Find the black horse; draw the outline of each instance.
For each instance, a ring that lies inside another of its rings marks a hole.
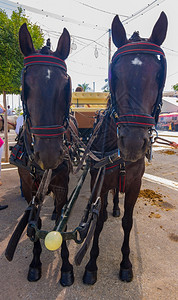
[[[160,47],[166,37],[167,27],[167,17],[163,11],[154,27],[150,38],[146,39],[141,38],[136,31],[128,41],[125,30],[117,15],[112,22],[112,38],[115,45],[118,49],[112,58],[112,62],[110,67],[109,76],[111,95],[111,105],[106,114],[98,136],[92,146],[92,151],[98,152],[98,155],[106,157],[109,152],[110,162],[112,157],[112,153],[119,148],[121,158],[107,165],[103,186],[101,192],[101,208],[93,240],[93,245],[91,249],[89,262],[86,266],[83,281],[86,284],[94,284],[97,279],[97,265],[96,261],[99,254],[99,235],[102,230],[104,222],[107,218],[107,194],[110,189],[117,189],[120,184],[120,191],[125,191],[124,215],[122,219],[122,224],[124,232],[124,239],[122,247],[122,251],[123,257],[120,266],[120,279],[127,282],[131,281],[133,276],[132,267],[129,257],[130,250],[129,243],[129,238],[133,220],[133,211],[141,186],[141,181],[145,168],[145,155],[150,153],[152,127],[156,124],[159,115],[166,72],[166,65],[164,53]],[[93,187],[97,173],[94,163],[91,169],[91,187]]]
[[[67,200],[68,187],[70,167],[69,156],[67,149],[64,145],[63,136],[67,128],[69,120],[69,111],[71,99],[71,80],[67,72],[67,68],[64,60],[68,57],[70,50],[70,36],[65,27],[62,34],[59,39],[56,51],[52,52],[47,46],[38,51],[35,50],[30,34],[25,23],[19,30],[19,40],[21,50],[24,56],[24,68],[22,76],[22,98],[24,113],[24,131],[23,133],[26,149],[30,158],[35,166],[39,166],[43,170],[53,169],[53,173],[49,188],[54,194],[56,202],[56,210],[58,218],[60,217],[62,208]],[[61,251],[62,262],[60,283],[64,286],[72,284],[74,280],[73,273],[73,268],[68,259],[69,255],[65,240],[63,241]],[[33,258],[29,268],[28,277],[28,281],[36,281],[40,279],[41,275],[41,263],[40,258],[41,250],[40,240],[34,241]],[[22,180],[22,185],[23,193],[28,203],[32,200],[33,192],[36,187],[33,178],[27,170],[23,168],[19,168],[19,173]],[[41,228],[41,221],[39,218],[38,227]]]

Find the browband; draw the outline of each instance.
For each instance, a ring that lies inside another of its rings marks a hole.
[[[64,69],[67,73],[67,67],[64,61],[61,59],[57,57],[50,55],[34,54],[35,55],[31,55],[24,58],[24,66],[26,67],[32,65],[49,65],[58,67]]]
[[[165,57],[165,55],[162,49],[157,45],[152,43],[146,42],[132,42],[134,43],[129,43],[124,45],[118,49],[115,53],[112,58],[112,63],[117,61],[119,58],[120,57],[124,55],[138,53],[143,53],[156,55],[160,55],[164,57]]]

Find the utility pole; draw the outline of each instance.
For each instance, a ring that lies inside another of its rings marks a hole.
[[[95,82],[93,82],[93,92],[95,92]]]
[[[109,32],[108,46],[108,68],[110,66],[111,58],[111,30],[110,28],[108,32]]]
[[[3,91],[3,105],[6,110],[4,114],[4,130],[5,146],[4,148],[5,152],[5,162],[8,162],[9,158],[8,139],[8,130],[7,115],[7,110],[6,97],[6,93],[7,92]]]
[[[13,93],[12,96],[12,111],[14,109],[13,98]]]

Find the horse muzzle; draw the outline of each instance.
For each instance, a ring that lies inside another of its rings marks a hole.
[[[57,138],[55,139],[36,139],[34,147],[34,157],[35,161],[43,170],[50,169],[55,169],[63,162],[64,156],[64,151],[62,145],[62,139],[60,142]]]
[[[147,128],[125,126],[121,126],[119,130],[118,139],[118,147],[120,151],[121,157],[126,161],[136,162],[138,160],[144,157],[147,152],[150,145],[150,140],[149,133]]]

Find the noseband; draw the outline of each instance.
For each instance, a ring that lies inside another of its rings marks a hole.
[[[161,110],[162,104],[162,94],[164,86],[166,75],[166,62],[165,55],[162,49],[158,45],[151,43],[142,41],[144,42],[137,42],[129,43],[121,47],[117,50],[113,56],[109,72],[109,79],[111,90],[111,100],[112,104],[113,112],[112,114],[117,125],[137,126],[150,128],[156,124],[158,120],[159,114]],[[136,54],[143,54],[160,55],[160,61],[162,66],[162,70],[161,77],[159,83],[159,89],[157,98],[151,115],[147,114],[141,114],[139,113],[135,114],[131,114],[119,115],[119,112],[116,112],[115,108],[116,106],[116,101],[113,87],[112,78],[112,72],[114,64],[123,56],[130,54]]]
[[[22,90],[21,97],[23,105],[24,117],[26,124],[28,119],[29,120],[31,125],[30,113],[29,115],[27,104],[27,99],[25,99],[24,83],[25,79],[25,75],[27,71],[29,66],[38,65],[43,65],[57,67],[67,72],[67,68],[65,62],[61,59],[51,55],[46,55],[38,54],[39,53],[29,56],[25,57],[24,60],[24,68],[22,72]],[[34,136],[37,136],[41,138],[54,138],[59,136],[65,133],[66,131],[66,126],[63,125],[51,125],[49,126],[42,126],[30,127],[29,130]],[[68,123],[69,108],[69,106],[65,115],[65,125]],[[69,79],[69,83],[70,82],[70,78],[68,75]]]

